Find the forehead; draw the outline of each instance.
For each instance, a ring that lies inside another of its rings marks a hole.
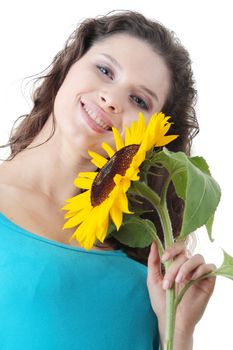
[[[160,95],[160,99],[165,100],[169,90],[170,82],[170,74],[164,59],[157,53],[152,48],[149,43],[145,42],[138,38],[125,34],[115,34],[95,43],[94,43],[85,56],[94,57],[100,57],[104,55],[108,55],[114,58],[120,65],[121,69],[117,66],[116,68],[122,70],[124,76],[130,79],[134,83],[139,85],[141,84],[146,85],[149,89],[154,90],[156,94]]]

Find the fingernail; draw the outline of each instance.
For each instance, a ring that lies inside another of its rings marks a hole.
[[[169,260],[170,256],[171,255],[167,252],[165,252],[162,256],[161,260],[162,258],[162,262],[164,262],[168,260]]]
[[[170,281],[166,279],[164,280],[163,281],[163,289],[165,289],[165,290],[169,288],[170,286]]]

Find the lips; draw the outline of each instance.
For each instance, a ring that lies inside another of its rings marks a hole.
[[[81,105],[83,114],[83,116],[85,120],[91,128],[98,132],[104,132],[111,131],[113,125],[107,114],[102,110],[99,106],[92,102],[85,102],[81,101]]]

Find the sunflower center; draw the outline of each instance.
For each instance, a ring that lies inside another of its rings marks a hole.
[[[93,183],[91,193],[91,203],[93,207],[101,204],[108,196],[115,186],[114,179],[115,174],[125,175],[126,171],[129,167],[135,154],[136,154],[139,148],[139,145],[133,144],[124,147],[115,153],[111,159],[106,163],[104,167],[100,170]]]

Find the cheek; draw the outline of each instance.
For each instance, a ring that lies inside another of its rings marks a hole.
[[[69,113],[69,111],[72,105],[73,93],[73,92],[68,83],[68,82],[64,81],[57,93],[54,103],[54,108],[55,116],[60,114]]]
[[[72,105],[76,102],[78,97],[87,92],[91,92],[93,90],[97,87],[99,82],[97,77],[93,73],[88,71],[84,69],[77,69],[69,72],[66,77],[59,90],[58,91],[55,101],[57,106],[66,108]]]
[[[69,89],[75,94],[79,93],[81,94],[86,92],[90,92],[98,87],[100,83],[98,78],[91,69],[86,67],[87,66],[80,66],[79,68],[74,71],[71,77],[69,84]]]

